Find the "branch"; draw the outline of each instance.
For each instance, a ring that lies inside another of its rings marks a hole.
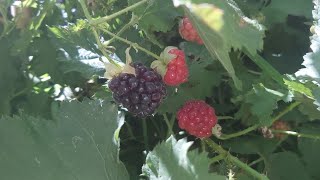
[[[259,128],[259,125],[257,124],[255,125],[250,127],[242,131],[239,131],[239,132],[227,135],[222,134],[221,137],[217,137],[218,139],[225,140],[236,137],[244,135]],[[275,122],[275,121],[279,119],[286,114],[292,110],[296,107],[302,103],[300,102],[294,102],[272,119],[271,124]]]
[[[139,6],[143,5],[145,3],[149,1],[147,0],[143,0],[141,1],[136,3],[121,10],[113,14],[109,15],[106,16],[95,20],[93,20],[90,22],[92,25],[96,25],[100,24],[104,22],[106,22],[118,16],[128,12],[129,11],[130,11],[138,7]]]
[[[225,150],[220,146],[214,142],[210,139],[204,139],[205,143],[215,151],[221,155],[225,157],[226,160],[228,160],[245,171],[252,176],[260,180],[269,180],[269,178],[253,169],[249,166],[241,161],[237,158],[233,156],[227,151]]]

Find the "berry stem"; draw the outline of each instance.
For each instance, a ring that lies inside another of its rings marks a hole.
[[[217,137],[218,139],[225,140],[233,138],[244,135],[250,132],[255,130],[261,126],[258,124],[256,124],[242,131],[236,132],[238,133],[229,134],[227,135],[223,134],[219,137]],[[271,120],[271,124],[273,123],[292,110],[296,107],[302,103],[300,102],[295,102],[291,104],[285,109],[276,116]]]
[[[99,38],[99,36],[97,30],[94,28],[92,28],[93,33],[99,48],[99,49],[102,53],[107,59],[109,62],[117,66],[118,67],[120,67],[120,65],[115,62],[115,61],[110,58],[109,54],[106,53],[104,49],[104,47],[101,42]]]
[[[230,116],[217,116],[218,120],[225,120],[234,119],[234,117]]]
[[[100,41],[99,36],[96,29],[94,28],[92,28],[92,32],[93,32],[95,38],[98,45],[99,49],[102,53],[107,59],[109,62],[119,67],[119,64],[115,63],[116,62],[112,60],[108,54],[104,51],[104,47]],[[85,0],[80,0],[80,4],[82,8],[86,18],[90,21],[89,22],[93,19],[92,18],[88,10],[84,1]]]
[[[221,161],[222,160],[226,158],[227,157],[223,154],[220,154],[210,159],[210,164]]]
[[[167,138],[166,139],[170,137],[171,133],[173,135],[174,134],[172,128],[173,130],[173,126],[171,125],[172,123],[171,124],[166,114],[163,114],[163,116],[168,128],[167,134]]]
[[[258,159],[253,161],[249,164],[247,165],[251,167],[252,166],[264,160],[265,159],[261,157]]]
[[[116,39],[118,39],[118,40],[123,42],[131,46],[136,49],[138,49],[155,58],[155,59],[159,59],[161,58],[157,55],[144,48],[140,46],[136,43],[134,43],[130,41],[120,37],[113,33],[103,28],[100,28],[102,31],[108,34]]]
[[[129,11],[130,11],[140,6],[149,1],[150,0],[142,0],[138,2],[119,11],[113,14],[102,17],[98,19],[94,20],[91,21],[90,24],[95,25],[97,25],[108,21],[118,16],[128,12]]]
[[[148,138],[147,127],[147,122],[145,121],[148,121],[144,118],[143,120],[142,118],[143,133],[144,138],[144,142],[147,152],[149,151],[149,145],[148,140],[149,142]]]
[[[231,155],[228,151],[224,150],[221,146],[212,141],[211,139],[207,138],[208,139],[204,139],[205,143],[216,152],[225,157],[224,158],[224,159],[229,161],[233,163],[245,171],[252,176],[260,180],[269,180],[269,178],[253,169],[249,166],[241,161],[237,158]]]
[[[137,23],[138,19],[137,16],[133,15],[132,16],[132,17],[129,23],[125,24],[117,33],[116,35],[118,36],[118,37],[130,27],[136,23]],[[109,40],[107,41],[102,45],[107,46],[113,42],[113,41],[117,38],[113,37]]]
[[[84,0],[80,0],[80,4],[83,10],[85,17],[88,19],[89,23],[92,19],[92,18],[88,10]]]
[[[295,136],[299,138],[300,137],[314,139],[316,140],[320,140],[320,135],[316,134],[315,135],[311,134],[308,134],[300,133],[292,131],[276,130],[272,130],[273,133],[281,133],[283,134]]]

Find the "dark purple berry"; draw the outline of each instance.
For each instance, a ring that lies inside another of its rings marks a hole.
[[[136,75],[131,74],[123,73],[116,77],[110,80],[108,84],[109,88],[113,93],[114,100],[125,108],[130,112],[136,116],[143,118],[152,115],[165,97],[166,95],[166,91],[165,86],[162,80],[161,76],[152,69],[147,67],[140,63],[136,63],[132,65],[134,66],[136,73]]]

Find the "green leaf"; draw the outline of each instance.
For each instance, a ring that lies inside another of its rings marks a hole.
[[[267,139],[261,136],[259,137],[241,137],[234,139],[226,141],[223,144],[223,148],[224,146],[226,150],[227,149],[232,152],[243,154],[258,154],[267,156],[275,150],[277,146],[277,140],[271,139]]]
[[[305,68],[301,69],[297,72],[296,71],[296,75],[302,77],[316,81],[320,84],[320,43],[319,41],[320,37],[320,33],[317,29],[319,28],[320,20],[320,5],[319,1],[313,1],[314,3],[313,17],[315,22],[313,27],[314,31],[312,36],[311,37],[311,43],[310,47],[312,51],[313,52],[307,53],[304,57],[304,62],[301,64],[305,66]]]
[[[140,17],[139,20],[139,28],[142,29],[147,32],[151,32],[155,31],[157,32],[161,31],[162,32],[166,32],[172,29],[176,22],[175,23],[175,18],[179,16],[180,16],[180,14],[174,7],[172,1],[168,0],[161,1],[157,0],[150,0],[149,3],[134,9],[133,11],[136,15]],[[129,4],[130,5],[131,5],[140,1],[141,0],[128,0]]]
[[[81,103],[75,101],[70,103],[66,102],[62,103],[60,108],[54,112],[54,121],[42,120],[29,116],[24,115],[11,117],[3,117],[0,121],[0,140],[1,144],[0,155],[0,165],[1,179],[20,180],[20,179],[33,180],[41,180],[45,179],[49,180],[64,179],[85,180],[89,179],[102,180],[108,179],[123,180],[129,179],[128,174],[124,166],[118,159],[118,154],[119,142],[115,141],[114,133],[123,123],[123,118],[118,119],[118,114],[117,107],[107,102],[93,101],[89,101]]]
[[[300,160],[297,156],[297,155],[291,152],[282,152],[271,155],[270,158],[269,156],[267,167],[267,174],[270,180],[291,180],[295,179],[304,180],[311,180],[311,179],[306,172],[304,166]]]
[[[11,113],[11,106],[10,102],[12,97],[14,96],[16,88],[17,85],[21,83],[21,79],[19,82],[19,76],[20,72],[19,71],[20,67],[16,65],[21,64],[20,60],[16,57],[11,56],[9,53],[8,41],[6,39],[2,39],[0,42],[0,52],[1,56],[0,65],[0,96],[0,118],[2,114],[7,114]]]
[[[79,46],[87,50],[96,53],[100,53],[97,49],[93,35],[88,26],[87,22],[85,20],[79,19],[81,20],[77,20],[76,25],[71,23],[66,26],[58,26],[48,27],[50,37],[57,47],[63,49],[71,55],[69,56],[73,56],[77,55],[78,48]]]
[[[303,16],[309,19],[311,18],[312,2],[312,0],[283,0],[279,1],[275,0],[273,1],[257,0],[235,0],[240,7],[244,11],[250,16],[258,18],[268,27],[278,23],[285,23],[287,19],[288,15],[299,16]]]
[[[241,82],[236,75],[232,64],[229,55],[231,48],[244,50],[253,55],[257,54],[257,50],[261,50],[263,45],[264,32],[264,28],[255,21],[245,17],[235,3],[231,0],[226,1],[224,0],[207,1],[203,0],[193,0],[192,2],[180,0],[175,0],[176,5],[185,5],[186,12],[205,44],[213,58],[217,57],[234,81],[237,88],[241,90]]]
[[[252,114],[258,117],[259,121],[262,126],[269,126],[272,124],[272,120],[271,116],[273,112],[277,107],[277,102],[282,99],[285,95],[282,93],[265,87],[261,84],[257,84],[259,85],[254,85],[253,90],[247,96],[245,101],[250,104],[251,104],[251,108]]]
[[[216,62],[212,64],[213,68],[214,69],[208,69],[204,67],[203,66],[208,63],[204,59],[203,61],[199,61],[193,62],[188,66],[189,68],[189,74],[190,74],[188,82],[184,84],[181,86],[181,90],[186,92],[186,94],[191,94],[193,98],[198,99],[204,99],[205,97],[209,97],[212,95],[213,87],[218,86],[221,82],[223,71],[223,70],[220,65]]]
[[[319,154],[320,148],[320,141],[306,138],[298,138],[298,148],[302,154],[302,159],[306,166],[306,169],[311,176],[315,179],[320,179],[319,169],[320,163],[320,158]],[[309,134],[319,134],[320,130],[319,124],[318,126],[312,125],[305,125],[301,128],[300,132],[302,133]]]
[[[188,150],[192,144],[192,142],[189,142],[185,139],[177,140],[172,136],[164,142],[156,146],[153,151],[149,152],[146,159],[146,164],[142,167],[143,174],[147,176],[151,180],[163,179],[186,180],[202,180],[206,179],[225,180],[226,177],[218,175],[214,173],[209,173],[209,167],[210,161],[207,156],[207,153],[200,153],[200,154],[196,151],[192,151],[188,152]]]
[[[269,5],[262,9],[262,13],[266,16],[265,24],[269,27],[273,24],[286,22],[287,16],[290,15],[299,16],[303,16],[309,19],[311,18],[312,14],[311,15],[312,7],[312,0],[273,0]]]

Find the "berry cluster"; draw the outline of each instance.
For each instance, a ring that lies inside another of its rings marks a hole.
[[[161,76],[152,69],[148,68],[140,63],[136,63],[132,65],[134,66],[136,75],[126,73],[122,73],[109,81],[108,85],[110,89],[113,93],[113,97],[115,101],[123,106],[123,107],[128,109],[128,111],[141,118],[152,115],[160,104],[166,95],[165,85],[163,84]]]
[[[191,42],[195,42],[201,45],[203,42],[195,28],[193,26],[191,22],[188,17],[185,17],[180,21],[179,26],[179,32],[182,38],[186,40]]]
[[[217,117],[215,114],[215,110],[210,106],[203,101],[199,100],[193,100],[186,102],[184,105],[177,113],[178,124],[181,129],[185,129],[188,133],[197,137],[200,138],[210,137],[212,134],[212,129],[217,123]]]
[[[164,76],[164,83],[170,86],[176,86],[187,81],[188,79],[188,74],[189,74],[187,65],[185,61],[185,55],[183,51],[178,49],[172,49],[167,53],[169,53],[176,56],[174,59],[171,59],[167,66],[167,70],[165,75]]]

